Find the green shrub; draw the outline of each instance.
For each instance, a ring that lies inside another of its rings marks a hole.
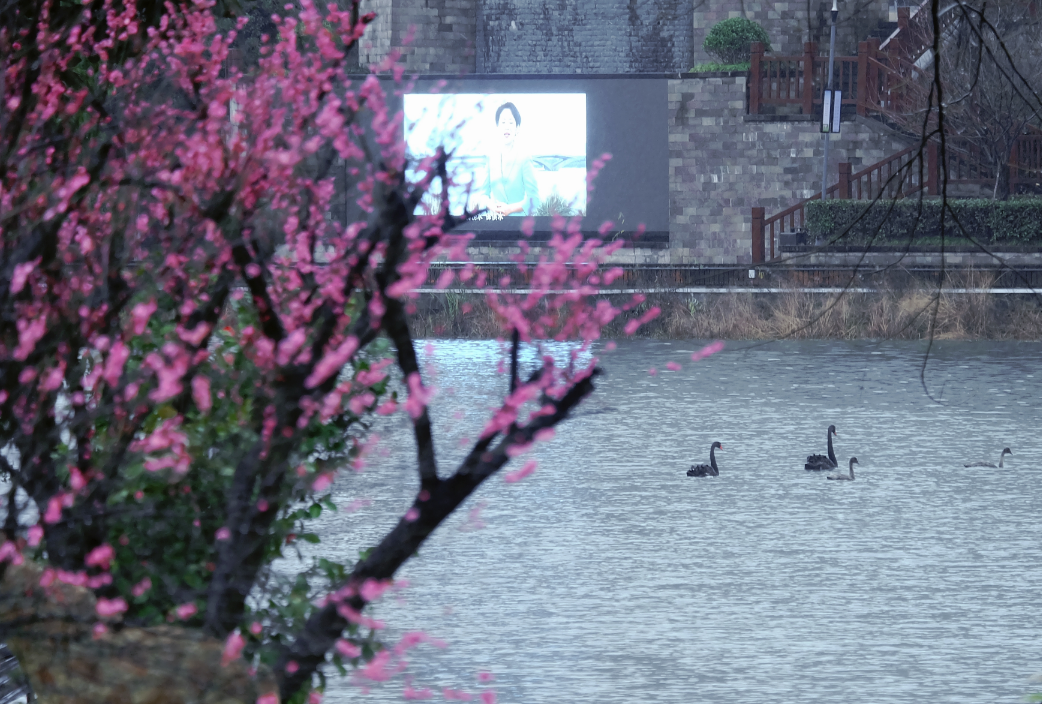
[[[881,201],[870,206],[870,202],[848,200],[812,201],[806,205],[807,229],[810,238],[826,238],[842,245],[887,244],[940,244],[942,200],[922,200],[910,198],[897,201]],[[959,199],[947,201],[948,210],[945,214],[943,235],[947,242],[971,238],[980,243],[1042,244],[1042,199],[1026,198],[1004,201],[985,199]]]
[[[757,23],[741,17],[737,17],[721,21],[710,29],[703,44],[703,49],[708,53],[718,58],[723,64],[736,64],[750,61],[751,53],[751,44],[756,41],[765,44],[768,52],[771,48],[768,33]]]
[[[750,63],[747,61],[742,63],[732,64],[727,64],[716,62],[708,62],[695,65],[690,71],[694,73],[724,72],[739,71],[748,71],[750,68]]]

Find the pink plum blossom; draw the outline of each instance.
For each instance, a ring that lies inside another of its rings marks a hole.
[[[534,473],[538,465],[537,460],[529,460],[519,469],[513,472],[510,472],[504,475],[504,481],[508,483],[516,483],[529,476]]]
[[[245,646],[245,640],[240,631],[235,630],[227,637],[222,655],[222,667],[226,667],[230,663],[240,657],[242,651]]]
[[[158,308],[154,299],[150,301],[136,304],[132,309],[131,314],[133,335],[142,335],[146,328],[149,320]]]
[[[198,375],[192,378],[192,395],[197,407],[204,415],[208,413],[212,406],[212,402],[209,379],[204,376]]]
[[[691,355],[692,361],[698,361],[721,351],[724,349],[724,343],[721,341],[714,341]]]
[[[15,565],[20,565],[24,560],[16,544],[11,541],[5,541],[0,547],[0,563],[8,562],[9,561]]]
[[[104,544],[95,548],[88,553],[85,559],[85,564],[90,567],[97,567],[104,570],[108,570],[111,562],[115,558],[115,553],[110,544]]]
[[[352,659],[360,656],[362,651],[360,647],[348,641],[341,639],[337,640],[335,647],[338,653],[342,656],[346,658]]]
[[[113,599],[99,598],[96,604],[96,611],[99,616],[103,618],[110,618],[126,611],[128,607],[127,602],[122,598],[118,597]]]
[[[140,597],[152,588],[152,583],[150,578],[146,576],[130,590],[134,597]]]

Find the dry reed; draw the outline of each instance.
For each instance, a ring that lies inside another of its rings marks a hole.
[[[968,272],[948,277],[942,289],[878,282],[870,292],[852,290],[841,294],[828,294],[797,290],[775,293],[734,292],[713,294],[652,293],[638,311],[656,305],[662,309],[660,316],[640,330],[639,336],[669,339],[879,339],[921,339],[925,338],[970,340],[991,339],[1042,340],[1042,296],[987,293],[990,281],[986,274]],[[421,295],[411,321],[417,337],[488,339],[500,334],[497,320],[481,295],[448,292]],[[608,339],[625,337],[620,324],[612,324],[603,333]],[[952,288],[982,289],[978,292],[953,293]],[[610,297],[619,305],[630,297],[615,295]]]

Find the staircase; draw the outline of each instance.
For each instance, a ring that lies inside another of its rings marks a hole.
[[[925,0],[918,8],[898,7],[896,23],[881,23],[868,40],[859,43],[857,57],[835,57],[832,81],[836,88],[843,91],[842,107],[901,131],[901,124],[894,116],[927,110],[929,98],[913,80],[932,62],[933,20],[930,12],[931,0]],[[937,141],[903,150],[854,174],[850,164],[840,164],[839,181],[826,189],[826,198],[869,200],[879,197],[900,198],[924,191],[929,195],[938,195],[941,171],[947,175],[946,183],[973,186],[995,182],[995,170],[968,141],[952,136],[945,141],[945,164],[941,164]],[[827,57],[818,56],[817,44],[807,43],[801,56],[765,56],[763,45],[753,44],[749,84],[749,114],[764,114],[795,108],[805,115],[821,114],[823,89],[828,80]],[[782,233],[804,231],[805,204],[822,196],[818,193],[768,218],[763,208],[752,208],[753,263],[775,259],[777,241]],[[1016,142],[1010,165],[1010,188],[1023,187],[1038,191],[1042,182],[1042,130],[1033,127]],[[951,30],[959,16],[957,4],[943,10],[938,19],[942,37]]]

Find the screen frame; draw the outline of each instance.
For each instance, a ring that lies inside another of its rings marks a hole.
[[[660,248],[668,245],[670,212],[667,82],[680,76],[671,74],[533,75],[489,75],[470,74],[459,76],[422,75],[405,81],[395,89],[396,108],[402,110],[406,93],[465,93],[494,95],[502,93],[582,93],[586,95],[587,169],[606,152],[612,157],[603,167],[588,198],[586,216],[581,219],[580,231],[587,237],[599,237],[599,229],[606,220],[614,223],[608,236]],[[506,218],[496,221],[469,221],[458,229],[475,233],[475,243],[510,244],[518,240],[521,218]],[[552,233],[552,217],[534,217],[534,234],[528,241],[546,241]],[[638,227],[642,223],[645,229],[638,237]]]

